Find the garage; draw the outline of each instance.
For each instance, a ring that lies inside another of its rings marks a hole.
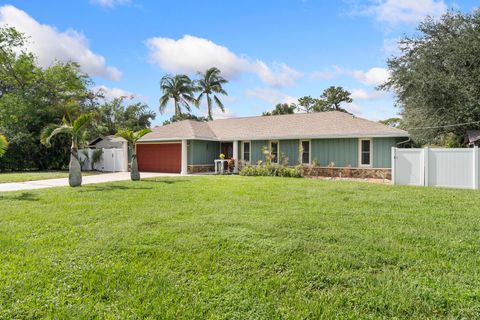
[[[181,143],[163,143],[159,144],[136,144],[139,170],[145,172],[156,172],[177,173],[181,173]]]

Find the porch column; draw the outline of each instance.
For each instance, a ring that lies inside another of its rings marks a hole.
[[[238,173],[239,163],[239,158],[238,145],[238,141],[236,140],[234,141],[233,142],[233,158],[235,159],[234,172],[234,173]]]
[[[187,140],[183,139],[181,143],[181,173],[182,175],[186,175],[188,173],[187,150]]]

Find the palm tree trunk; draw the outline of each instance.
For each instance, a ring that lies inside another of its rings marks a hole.
[[[207,92],[207,102],[208,116],[208,120],[213,120],[212,112],[212,108],[210,98],[209,100],[209,95]]]
[[[175,98],[174,102],[175,108],[175,116],[180,116],[181,114],[181,113],[178,101]]]
[[[131,179],[132,181],[136,181],[140,180],[140,174],[138,168],[138,164],[136,154],[134,150],[132,154],[131,173]],[[135,147],[132,149],[135,150]]]
[[[81,170],[81,166],[78,157],[78,148],[76,138],[72,138],[72,142],[70,158],[69,169],[69,184],[72,188],[73,187],[81,186],[82,182]]]

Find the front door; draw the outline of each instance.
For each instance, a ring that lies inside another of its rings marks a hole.
[[[225,159],[229,159],[233,158],[233,143],[231,142],[222,142],[221,145],[221,154],[222,152],[225,156]]]

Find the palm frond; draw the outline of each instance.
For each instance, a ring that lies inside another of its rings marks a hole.
[[[44,128],[41,133],[40,139],[41,143],[47,146],[50,146],[51,139],[55,136],[59,134],[67,134],[71,135],[73,132],[73,127],[67,124],[57,125],[52,124]]]
[[[121,129],[116,132],[115,137],[120,137],[124,139],[129,143],[132,144],[135,142],[134,139],[134,132],[131,130],[125,129]]]
[[[135,142],[139,140],[142,137],[147,134],[151,132],[151,130],[147,128],[143,129],[141,129],[141,130],[135,133]]]
[[[92,120],[92,114],[90,113],[83,113],[85,114],[81,114],[73,123],[73,131],[78,133],[82,128]]]
[[[215,94],[214,96],[214,100],[217,105],[221,110],[223,112],[225,112],[225,109],[223,104]]]
[[[0,156],[3,156],[5,153],[8,147],[8,141],[6,137],[4,135],[0,134]]]

